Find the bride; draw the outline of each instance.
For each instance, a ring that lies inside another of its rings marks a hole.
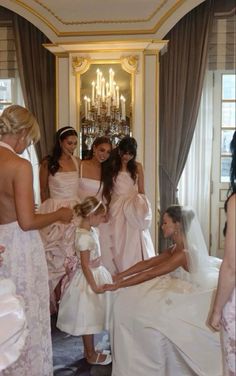
[[[113,367],[112,376],[157,376],[222,376],[222,371],[219,335],[212,332],[206,325],[207,317],[213,293],[217,283],[220,260],[209,256],[199,224],[193,210],[175,205],[168,208],[163,217],[162,229],[165,237],[172,239],[173,245],[158,256],[140,262],[123,272],[115,276],[113,285],[105,285],[108,291],[130,286],[129,288],[119,290],[114,306],[111,334],[113,355]]]

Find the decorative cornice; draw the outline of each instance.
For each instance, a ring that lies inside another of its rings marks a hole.
[[[127,56],[123,58],[121,58],[121,65],[124,70],[128,73],[132,74],[133,73],[137,73],[138,65],[138,56],[136,56],[130,55],[132,56]]]
[[[163,0],[151,14],[145,18],[138,19],[130,19],[122,20],[120,19],[116,20],[112,19],[108,20],[100,20],[80,21],[66,21],[64,20],[53,12],[47,5],[45,5],[43,1],[35,0],[33,1],[38,4],[42,7],[54,17],[61,23],[65,25],[81,25],[102,24],[124,24],[148,22],[151,21],[154,16],[165,6],[168,1],[169,0]]]
[[[84,74],[89,68],[92,60],[81,57],[75,56],[77,57],[73,57],[72,62],[72,66],[74,73]]]

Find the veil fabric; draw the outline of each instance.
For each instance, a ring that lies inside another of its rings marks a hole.
[[[215,257],[209,256],[208,250],[206,245],[199,221],[193,209],[189,207],[181,207],[182,217],[182,225],[185,236],[185,240],[186,242],[185,246],[190,276],[191,282],[195,284],[200,287],[209,288],[209,289],[214,288],[217,284],[219,268],[221,263],[221,260]]]

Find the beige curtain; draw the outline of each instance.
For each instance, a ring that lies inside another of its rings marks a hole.
[[[13,21],[15,37],[17,58],[19,73],[26,107],[36,116],[40,127],[41,137],[40,141],[36,146],[36,148],[39,160],[50,152],[53,145],[56,126],[55,111],[56,100],[55,87],[55,57],[43,47],[43,44],[50,42],[45,35],[25,19],[16,14],[13,14]]]
[[[163,38],[169,40],[168,51],[160,59],[160,164],[159,168],[160,176],[160,195],[161,213],[170,205],[177,202],[176,193],[178,182],[185,164],[193,135],[197,118],[207,61],[207,57],[209,34],[212,21],[213,9],[213,3],[211,0],[205,2],[193,10],[180,20],[170,32]],[[160,241],[160,249],[166,245],[161,236]]]

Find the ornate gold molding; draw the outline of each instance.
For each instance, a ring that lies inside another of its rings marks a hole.
[[[85,73],[89,68],[92,60],[77,56],[72,59],[72,65],[74,73],[78,73],[81,74]]]
[[[34,2],[38,4],[48,12],[54,17],[61,23],[65,25],[79,25],[100,24],[125,24],[136,23],[147,22],[151,21],[154,16],[165,6],[168,1],[169,0],[162,0],[161,2],[151,14],[145,18],[138,18],[122,20],[120,19],[114,20],[116,19],[104,20],[98,20],[78,21],[68,21],[64,20],[53,12],[45,3],[45,2],[38,0],[34,0]]]
[[[138,67],[138,57],[136,56],[130,55],[132,56],[127,56],[123,58],[121,58],[121,65],[124,70],[128,73],[132,74],[133,73],[137,73]]]

